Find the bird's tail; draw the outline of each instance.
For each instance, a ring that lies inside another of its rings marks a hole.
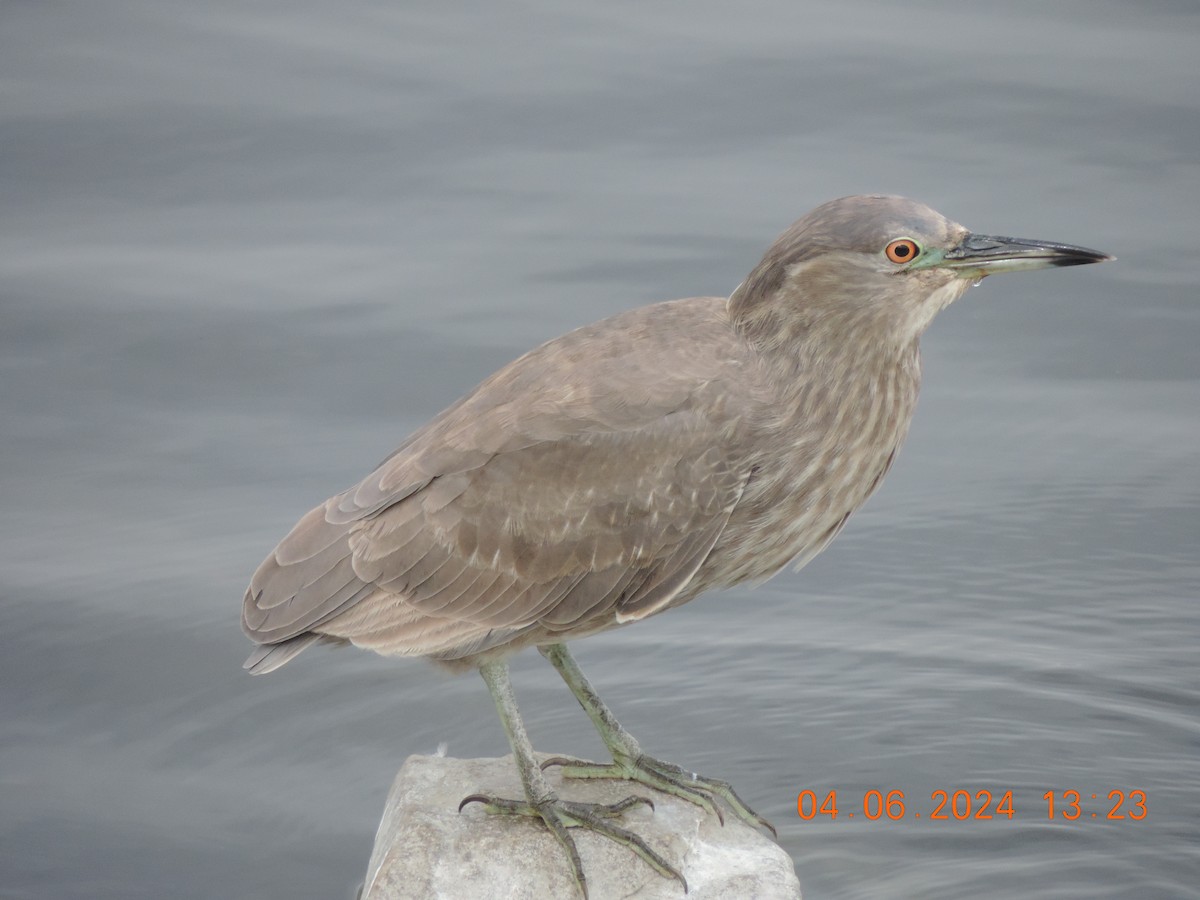
[[[284,665],[294,657],[314,643],[320,641],[322,636],[309,632],[276,644],[259,646],[242,667],[254,675],[268,673]]]

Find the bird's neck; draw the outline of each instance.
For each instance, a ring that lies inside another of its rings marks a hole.
[[[739,304],[739,295],[736,291],[727,306],[731,325],[755,350],[760,359],[771,369],[774,384],[800,389],[809,384],[827,382],[835,389],[839,386],[868,385],[897,377],[919,381],[919,330],[908,326],[907,322],[881,320],[875,304],[836,307],[798,303]]]
[[[905,429],[915,407],[921,372],[919,344],[916,338],[904,345],[864,340],[859,335],[835,331],[826,336],[816,328],[792,343],[763,354],[782,388],[779,399],[807,429],[820,420],[826,420],[831,433],[857,430],[865,426],[861,420],[886,415]]]
[[[765,317],[750,316],[732,323],[754,349],[769,391],[777,434],[791,446],[813,441],[818,435],[829,450],[867,441],[886,456],[903,441],[915,407],[921,376],[919,337],[914,334],[901,341],[874,321],[864,321],[851,312],[800,315],[794,314],[768,324]]]

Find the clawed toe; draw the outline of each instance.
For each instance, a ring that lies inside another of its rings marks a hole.
[[[767,829],[777,838],[777,831],[770,822],[752,809],[736,794],[729,782],[696,774],[670,763],[642,755],[633,760],[616,757],[611,765],[560,757],[551,757],[541,763],[541,770],[554,766],[561,767],[563,777],[599,779],[610,778],[636,781],[688,801],[716,815],[720,823],[724,826],[724,816],[715,798],[719,797],[732,809],[739,818],[751,825]]]

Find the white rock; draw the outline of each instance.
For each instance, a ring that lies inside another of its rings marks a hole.
[[[406,761],[393,784],[377,834],[362,896],[364,900],[495,900],[499,898],[574,898],[578,896],[564,851],[539,821],[489,815],[476,803],[457,813],[458,803],[468,794],[482,792],[515,799],[524,796],[512,757],[471,760],[413,755]],[[670,898],[676,900],[800,900],[800,888],[790,858],[776,843],[726,811],[725,825],[693,804],[634,783],[615,781],[568,781],[565,786],[553,768],[547,774],[560,797],[587,802],[612,803],[632,794],[651,797],[656,809],[640,806],[625,813],[619,822],[635,832],[683,873],[690,887],[687,896],[678,882],[661,876],[625,847],[583,829],[572,829],[588,880],[591,900]]]

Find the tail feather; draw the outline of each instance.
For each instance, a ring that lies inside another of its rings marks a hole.
[[[268,673],[282,666],[311,645],[321,640],[322,636],[309,632],[276,644],[259,646],[244,663],[243,668],[255,675]]]

